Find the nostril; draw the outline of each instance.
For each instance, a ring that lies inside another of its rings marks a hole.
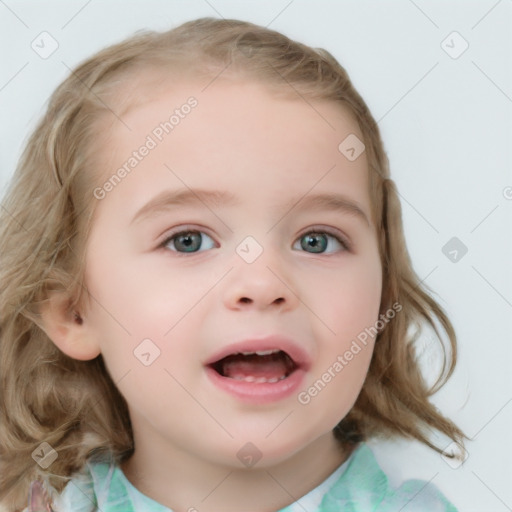
[[[251,304],[255,301],[254,300],[248,297],[240,297],[239,300],[240,303],[249,304]],[[273,303],[271,304],[277,304],[277,305],[281,304],[285,302],[285,299],[282,297],[280,297],[271,302]]]

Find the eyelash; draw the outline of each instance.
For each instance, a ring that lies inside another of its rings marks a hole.
[[[294,244],[306,235],[314,233],[317,234],[324,234],[335,239],[342,247],[343,249],[334,253],[316,253],[322,255],[328,255],[343,252],[352,252],[352,245],[347,239],[336,231],[322,226],[315,226],[310,228],[302,233],[295,239]],[[182,227],[178,230],[174,231],[167,235],[163,241],[158,247],[164,250],[174,252],[180,257],[205,251],[181,252],[176,250],[170,249],[167,247],[171,241],[179,235],[190,233],[198,233],[205,234],[213,240],[213,237],[201,228],[184,226],[186,227]],[[308,253],[311,254],[316,254],[314,253]]]

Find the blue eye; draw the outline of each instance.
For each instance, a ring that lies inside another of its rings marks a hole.
[[[299,249],[298,244],[304,251],[316,254],[337,252],[341,250],[348,250],[348,244],[346,243],[336,236],[324,231],[311,231],[301,236],[295,243],[293,247],[295,249]]]
[[[166,239],[162,245],[164,247],[172,250],[176,252],[188,253],[192,253],[214,248],[215,244],[211,237],[202,232],[191,230],[189,231],[184,231],[176,233]]]
[[[314,230],[306,233],[297,239],[293,246],[294,250],[302,250],[314,254],[327,254],[346,251],[350,249],[348,243],[336,235],[322,230]],[[214,241],[208,234],[198,230],[191,229],[177,232],[167,237],[161,246],[174,252],[183,253],[195,253],[211,249],[217,246]]]

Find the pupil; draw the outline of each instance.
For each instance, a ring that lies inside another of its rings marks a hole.
[[[201,235],[198,233],[189,233],[182,235],[178,236],[175,242],[175,246],[177,250],[183,250],[183,252],[194,252],[198,250],[201,244]]]
[[[304,237],[301,242],[301,245],[304,250],[312,249],[310,252],[319,253],[325,251],[327,244],[327,238],[324,234],[320,233],[312,233],[314,234],[309,234]]]

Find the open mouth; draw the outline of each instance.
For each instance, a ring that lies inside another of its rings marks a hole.
[[[252,352],[237,352],[224,357],[208,365],[211,368],[221,376],[227,378],[252,383],[276,383],[285,379],[297,370],[299,366],[286,351],[278,349],[271,349]]]
[[[311,357],[298,341],[277,334],[264,337],[249,338],[231,343],[225,345],[203,362],[207,377],[214,386],[234,397],[240,402],[259,406],[274,403],[289,398],[303,385],[305,377],[311,365]]]

